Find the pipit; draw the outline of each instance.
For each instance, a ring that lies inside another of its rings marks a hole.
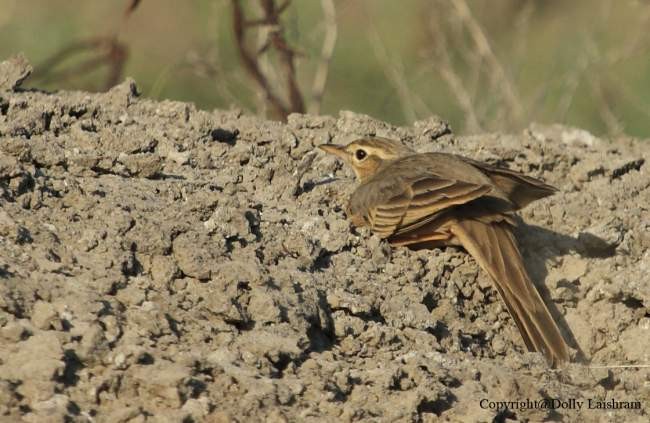
[[[355,226],[366,226],[393,245],[417,248],[432,248],[451,245],[463,247],[494,280],[496,288],[519,329],[528,350],[541,352],[552,367],[569,359],[569,349],[546,305],[526,272],[512,229],[517,224],[513,213],[533,201],[553,194],[557,189],[538,180],[514,171],[485,164],[462,156],[440,153],[417,153],[396,141],[380,138],[364,138],[343,146],[329,144],[318,146],[324,151],[335,155],[352,167],[360,184],[350,197],[346,212]]]

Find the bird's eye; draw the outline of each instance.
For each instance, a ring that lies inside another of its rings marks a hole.
[[[358,149],[355,153],[355,156],[358,161],[360,161],[366,158],[367,156],[367,155],[366,151],[362,149]]]

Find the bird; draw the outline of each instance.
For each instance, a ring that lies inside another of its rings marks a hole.
[[[542,353],[551,368],[570,361],[569,349],[555,321],[527,272],[513,232],[517,224],[515,212],[533,201],[552,195],[557,189],[539,180],[509,169],[495,166],[458,155],[439,152],[419,153],[396,140],[377,137],[363,137],[346,145],[326,144],[319,145],[320,149],[337,157],[352,168],[359,183],[351,195],[345,211],[353,225],[369,227],[371,231],[395,246],[404,246],[417,249],[459,246],[465,249],[491,278],[497,291],[518,328],[528,350]]]

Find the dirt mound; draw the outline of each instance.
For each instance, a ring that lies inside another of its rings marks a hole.
[[[521,134],[457,137],[437,118],[402,128],[344,111],[336,118],[293,114],[286,125],[243,115],[238,111],[201,111],[190,104],[138,98],[134,81],[127,81],[104,94],[80,92],[43,93],[18,88],[30,69],[23,59],[0,64],[0,420],[121,422],[162,421],[345,421],[523,420],[646,421],[650,396],[650,370],[646,367],[602,367],[650,363],[650,236],[648,142],[629,139],[602,140],[575,128],[533,125]],[[448,151],[519,170],[558,186],[560,193],[524,209],[518,234],[527,265],[576,352],[576,363],[550,371],[539,354],[528,353],[489,279],[466,253],[452,249],[425,251],[393,249],[367,231],[352,229],[341,210],[354,186],[351,172],[313,147],[326,142],[343,143],[367,133],[399,139],[421,151]],[[641,408],[602,410],[612,400]]]

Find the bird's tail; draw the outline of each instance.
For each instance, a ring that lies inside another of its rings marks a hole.
[[[485,223],[477,220],[469,219],[453,223],[450,229],[457,239],[494,281],[497,289],[516,323],[529,350],[541,352],[552,366],[569,360],[569,349],[554,320],[537,290],[530,279],[524,267],[522,258],[509,225],[504,222]]]

